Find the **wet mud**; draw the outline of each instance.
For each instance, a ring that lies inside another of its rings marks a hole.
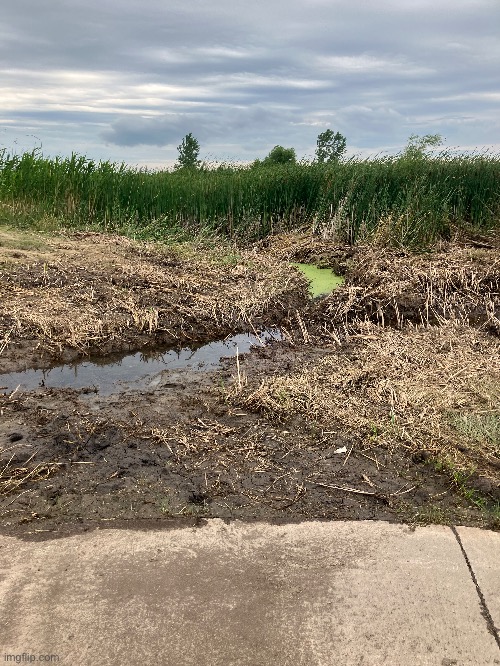
[[[280,290],[254,315],[229,326],[250,331],[260,324],[281,328],[283,341],[267,340],[238,357],[222,359],[220,366],[200,372],[196,368],[167,367],[155,375],[159,381],[110,393],[92,384],[75,388],[41,386],[0,391],[0,511],[2,531],[31,537],[61,534],[100,526],[142,524],[194,524],[206,518],[277,521],[379,519],[416,523],[437,522],[498,526],[495,512],[484,513],[485,501],[491,507],[500,499],[494,446],[486,458],[489,468],[467,478],[481,495],[468,494],[436,462],[435,452],[423,442],[413,445],[381,436],[370,414],[357,425],[308,408],[306,399],[277,395],[288,408],[274,411],[264,399],[257,400],[271,380],[288,380],[302,369],[320,364],[338,350],[355,365],[360,356],[360,345],[370,346],[371,339],[385,334],[367,306],[365,320],[352,316],[346,305],[361,281],[347,252],[343,254],[347,278],[338,295],[311,302],[304,286],[287,297]],[[57,359],[85,358],[89,350],[62,344],[51,354],[48,344],[37,357],[36,338],[18,336],[0,355],[0,371],[13,372],[36,366],[47,367]],[[348,379],[338,390],[362,391],[374,385],[372,369]],[[491,344],[492,359],[499,360],[496,332],[478,327],[481,357]],[[206,339],[207,330],[217,329],[207,312],[197,331],[194,310],[189,316],[189,336]],[[128,330],[121,334],[134,353],[153,337],[143,330]],[[98,340],[103,357],[121,341]],[[331,267],[338,272],[340,249],[331,249]],[[497,382],[496,365],[492,365],[492,381]],[[363,305],[358,300],[353,306],[358,314]],[[411,315],[418,322],[420,304]],[[324,247],[322,266],[328,261]]]
[[[224,385],[234,385],[236,369],[229,361],[226,368],[204,374],[193,371],[164,371],[161,385],[153,390],[102,396],[84,389],[45,389],[16,395],[2,404],[3,420],[0,435],[3,450],[0,465],[34,469],[34,474],[2,498],[2,524],[9,528],[29,523],[29,531],[59,529],[66,523],[93,523],[143,519],[167,519],[215,517],[279,521],[313,519],[358,519],[417,520],[426,506],[436,512],[473,521],[481,516],[451,491],[449,482],[422,461],[375,445],[361,433],[333,434],[299,417],[283,423],[238,408],[226,402]],[[299,357],[322,357],[322,348],[299,350],[275,343],[264,350],[257,350],[241,360],[240,373],[280,374]]]

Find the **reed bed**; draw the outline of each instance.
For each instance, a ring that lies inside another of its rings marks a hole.
[[[125,233],[144,239],[160,239],[173,233],[204,229],[247,240],[261,239],[274,232],[305,227],[324,237],[334,237],[340,242],[355,243],[382,234],[391,243],[411,247],[419,247],[450,236],[453,229],[464,228],[482,231],[497,228],[500,217],[500,157],[488,154],[410,158],[404,155],[368,160],[354,159],[333,165],[322,165],[306,163],[268,167],[222,167],[198,170],[154,171],[108,162],[96,162],[80,155],[50,159],[35,151],[18,156],[0,150],[0,220],[27,226],[52,224]]]

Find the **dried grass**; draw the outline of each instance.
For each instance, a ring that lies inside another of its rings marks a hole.
[[[424,255],[411,255],[373,248],[366,248],[352,260],[349,275],[350,282],[356,291],[355,302],[350,306],[351,310],[362,310],[366,317],[374,317],[383,325],[386,319],[400,327],[407,321],[415,323],[436,323],[443,319],[453,319],[488,326],[500,332],[500,253],[496,250],[455,247],[451,246],[445,251],[435,252]]]
[[[9,494],[17,491],[27,484],[43,480],[49,477],[56,468],[57,464],[42,462],[38,463],[33,460],[34,455],[21,465],[12,464],[13,455],[9,462],[0,469],[0,496]]]
[[[415,324],[435,324],[447,319],[458,320],[500,334],[500,249],[490,238],[491,244],[474,242],[468,244],[444,243],[433,252],[417,255],[374,245],[343,246],[306,235],[283,234],[270,240],[266,249],[271,255],[281,259],[307,262],[330,267],[337,273],[346,276],[346,284],[336,289],[312,315],[323,326],[354,330],[350,324],[368,319],[379,324],[401,327],[408,322]]]
[[[293,447],[300,455],[302,444],[296,441],[286,441],[289,433],[283,432],[280,437],[268,424],[256,424],[252,427],[245,425],[240,428],[230,427],[219,421],[199,419],[189,425],[174,424],[167,429],[156,428],[147,433],[141,433],[155,443],[168,448],[175,463],[183,466],[189,464],[201,482],[198,489],[199,495],[213,498],[233,493],[245,497],[249,507],[263,504],[284,510],[296,503],[307,491],[306,483],[314,483],[320,472],[307,473],[290,465],[286,459]],[[178,513],[183,514],[185,506]]]
[[[471,240],[467,242],[441,243],[434,251],[423,254],[413,254],[371,244],[367,245],[345,246],[304,234],[289,233],[272,238],[262,243],[268,253],[280,260],[308,262],[331,268],[337,273],[346,277],[345,285],[339,287],[308,315],[323,330],[355,331],[358,321],[370,320],[383,326],[389,325],[401,328],[408,322],[415,324],[438,324],[443,320],[458,320],[500,335],[500,239],[491,237],[481,241]]]
[[[453,426],[453,415],[480,414],[498,418],[500,414],[500,343],[492,336],[455,322],[447,322],[438,327],[407,327],[402,331],[365,323],[363,332],[337,350],[327,354],[318,362],[307,365],[286,376],[267,378],[259,386],[233,392],[232,399],[241,407],[255,411],[262,411],[283,421],[297,414],[314,421],[332,433],[358,433],[364,443],[374,442],[390,447],[402,447],[411,451],[424,450],[441,457],[451,456],[458,466],[470,466],[472,461],[477,468],[500,481],[500,459],[497,445],[487,438],[473,440]]]
[[[46,261],[5,267],[0,288],[0,331],[10,331],[10,342],[21,339],[38,339],[41,345],[57,352],[66,347],[84,349],[107,343],[115,343],[139,335],[153,336],[157,334],[167,341],[200,340],[243,327],[262,316],[270,309],[287,309],[284,304],[291,295],[304,292],[304,281],[285,265],[251,251],[234,254],[230,248],[216,249],[202,248],[179,251],[137,243],[128,239],[97,234],[80,234],[53,248],[53,256]]]

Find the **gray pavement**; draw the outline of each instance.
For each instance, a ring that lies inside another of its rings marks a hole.
[[[500,534],[471,528],[425,527],[415,529],[379,522],[310,522],[277,526],[236,522],[228,524],[214,518],[201,528],[150,531],[103,529],[64,538],[35,542],[0,536],[0,663],[119,664],[150,664],[212,666],[438,665],[445,666],[500,664]]]

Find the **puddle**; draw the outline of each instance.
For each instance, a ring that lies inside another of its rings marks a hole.
[[[332,269],[324,268],[319,268],[315,265],[302,263],[292,263],[292,265],[300,270],[310,282],[309,290],[312,297],[315,298],[329,294],[338,286],[344,283],[344,278],[335,274]]]
[[[97,357],[92,357],[70,364],[60,365],[49,369],[29,370],[13,373],[0,374],[0,389],[10,393],[19,385],[19,390],[32,390],[42,386],[54,388],[73,388],[96,387],[101,395],[105,396],[131,389],[136,390],[153,389],[161,383],[161,373],[165,370],[185,369],[203,371],[208,371],[220,367],[220,358],[231,357],[249,352],[251,346],[260,345],[272,340],[282,340],[279,329],[268,329],[259,333],[259,337],[252,334],[240,334],[196,348],[184,348],[180,349],[164,348],[147,349],[133,354],[115,354]]]

